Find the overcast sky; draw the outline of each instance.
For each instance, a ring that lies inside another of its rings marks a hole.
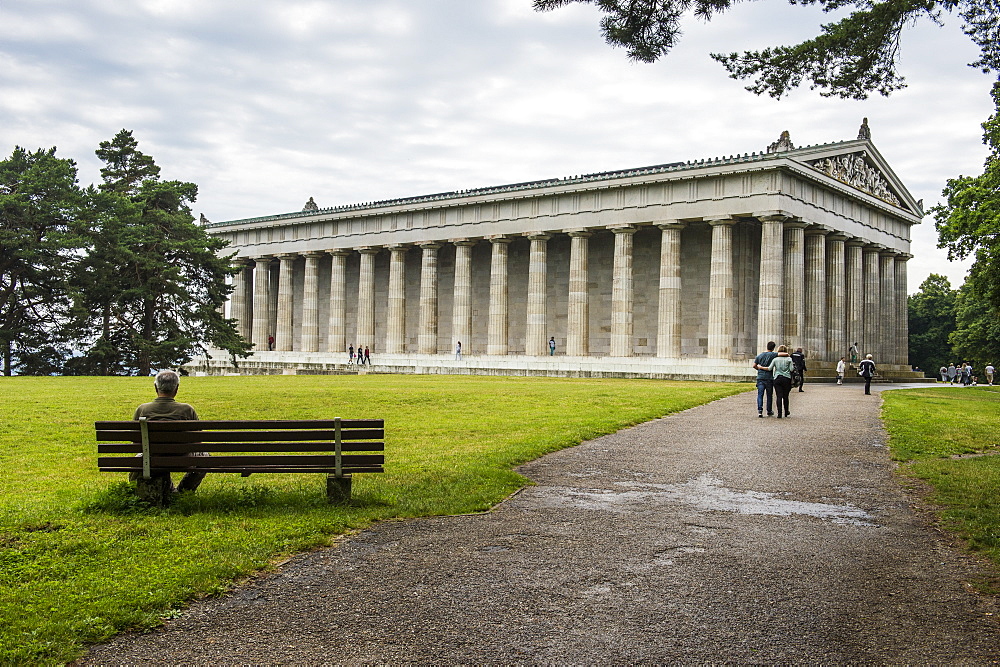
[[[902,48],[902,71],[910,87],[891,96],[860,102],[826,98],[806,88],[778,102],[748,93],[707,55],[796,42],[812,35],[831,16],[774,0],[745,3],[707,23],[689,19],[681,45],[655,65],[636,64],[601,40],[596,9],[579,5],[541,14],[523,0],[0,0],[0,150],[57,146],[59,156],[77,159],[84,185],[100,179],[94,149],[122,128],[133,130],[142,151],[155,157],[165,179],[196,182],[201,190],[193,210],[217,221],[297,211],[311,195],[322,207],[764,150],[786,128],[797,146],[855,139],[862,117],[868,117],[876,146],[916,198],[934,205],[947,178],[980,173],[985,156],[980,125],[991,113],[990,78],[966,66],[978,56],[956,18],[945,14],[942,28],[925,21],[907,32]],[[914,229],[909,277],[911,293],[930,272],[944,273],[958,287],[968,267],[946,261],[930,218]]]

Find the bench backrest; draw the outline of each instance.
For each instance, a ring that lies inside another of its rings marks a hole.
[[[122,472],[142,471],[147,478],[152,470],[188,470],[194,468],[204,472],[328,472],[339,475],[355,472],[383,472],[384,454],[357,454],[356,452],[384,452],[384,421],[375,419],[355,420],[277,420],[157,421],[142,419],[138,421],[95,421],[98,454],[130,454],[134,456],[98,457],[100,470]],[[139,459],[133,454],[144,454]],[[213,455],[206,458],[202,452]]]

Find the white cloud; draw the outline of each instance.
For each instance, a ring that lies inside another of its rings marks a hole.
[[[832,18],[810,6],[791,6],[775,0],[739,4],[710,23],[688,20],[683,41],[668,57],[653,66],[629,62],[624,51],[607,47],[601,39],[596,9],[582,4],[546,13],[533,12],[530,0],[299,0],[277,3],[260,0],[137,0],[8,0],[0,9],[0,144],[59,147],[60,154],[79,160],[83,182],[97,181],[99,166],[92,151],[121,128],[133,129],[142,149],[156,158],[166,177],[199,183],[197,210],[216,221],[298,210],[310,195],[324,206],[762,150],[787,128],[798,145],[852,139],[863,116],[869,117],[876,144],[917,198],[933,205],[947,177],[978,172],[985,154],[979,125],[992,111],[988,78],[965,66],[977,53],[954,18],[946,15],[944,29],[925,22],[906,34],[902,65],[911,87],[890,97],[859,102],[825,98],[803,89],[780,101],[754,97],[707,56],[712,51],[730,52],[804,39]],[[946,263],[929,220],[914,230],[911,290],[932,270],[961,282],[965,267]]]

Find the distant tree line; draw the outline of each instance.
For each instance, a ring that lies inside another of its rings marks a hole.
[[[225,277],[235,274],[231,256],[220,255],[227,242],[210,236],[193,219],[190,206],[198,196],[195,183],[162,180],[153,158],[140,152],[131,131],[122,130],[110,141],[101,142],[96,154],[104,164],[99,185],[80,188],[74,160],[57,157],[55,148],[30,151],[17,146],[0,164],[0,361],[4,375],[148,375],[154,369],[179,366],[205,350],[206,343],[229,352],[233,359],[249,356],[251,346],[221,312],[231,288]]]

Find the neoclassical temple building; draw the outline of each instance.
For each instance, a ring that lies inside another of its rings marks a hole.
[[[866,120],[856,140],[795,148],[786,132],[764,152],[321,209],[310,199],[303,211],[205,225],[210,233],[227,240],[244,270],[235,276],[228,312],[258,351],[240,366],[240,372],[343,372],[349,346],[370,348],[374,371],[747,379],[753,374],[749,361],[770,340],[805,349],[812,370],[830,368],[856,344],[860,354],[872,353],[883,373],[907,377],[906,277],[911,226],[920,222],[923,211],[872,144]],[[205,373],[234,372],[224,353],[194,366]]]

